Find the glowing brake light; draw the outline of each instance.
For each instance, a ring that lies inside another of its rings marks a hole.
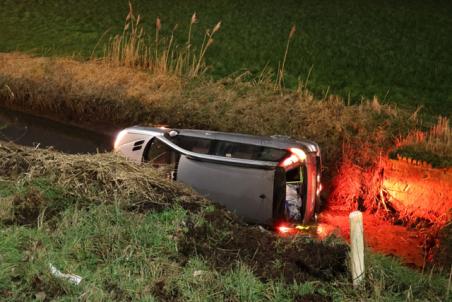
[[[291,229],[290,227],[283,225],[277,227],[278,232],[282,234],[286,234],[292,231],[292,227]]]
[[[291,153],[289,157],[285,158],[279,165],[280,166],[286,168],[291,166],[297,163],[302,162],[306,160],[306,155],[304,151],[298,148],[289,148],[290,153]]]
[[[298,229],[296,227],[288,225],[289,224],[283,223],[276,227],[276,231],[281,235],[293,235],[297,233],[298,231]]]

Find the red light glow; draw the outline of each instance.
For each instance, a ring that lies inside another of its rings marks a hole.
[[[305,152],[300,149],[296,148],[289,148],[289,150],[291,153],[291,155],[282,161],[279,166],[286,168],[290,167],[300,162],[302,162],[306,160],[306,156]]]
[[[322,225],[318,225],[317,229],[317,233],[319,236],[323,236],[325,235],[325,231],[323,226]]]
[[[286,226],[279,226],[278,228],[279,232],[283,233],[287,233],[291,231],[291,228],[290,228]]]
[[[296,232],[296,229],[292,227],[288,226],[284,224],[282,224],[276,227],[278,233],[282,235],[285,235],[290,234]]]

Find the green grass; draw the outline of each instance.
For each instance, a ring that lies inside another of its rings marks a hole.
[[[313,66],[308,87],[320,96],[327,92],[339,94],[354,101],[360,100],[361,96],[370,97],[376,95],[381,98],[405,106],[425,105],[429,113],[451,115],[452,105],[452,40],[450,34],[452,27],[452,6],[450,2],[437,0],[432,2],[419,1],[399,2],[379,0],[316,1],[310,0],[277,2],[252,0],[241,3],[232,0],[203,2],[187,1],[171,1],[134,1],[135,10],[143,16],[149,33],[153,33],[156,15],[162,17],[163,33],[168,34],[175,24],[179,25],[176,35],[181,44],[185,41],[190,17],[195,10],[200,22],[194,26],[194,43],[199,46],[205,29],[210,28],[219,20],[223,21],[221,30],[207,55],[207,61],[212,67],[210,74],[218,78],[247,68],[254,73],[261,71],[267,63],[275,70],[282,59],[288,33],[292,24],[297,24],[297,31],[291,44],[286,64],[288,86],[293,86],[299,78],[304,80]],[[0,51],[20,50],[47,55],[74,55],[88,58],[104,31],[110,30],[111,34],[120,31],[128,8],[126,1],[34,1],[33,4],[8,0],[0,0]]]
[[[177,240],[170,239],[179,233],[187,216],[193,214],[176,205],[159,212],[151,211],[143,213],[126,211],[112,204],[95,204],[80,206],[85,201],[67,203],[56,223],[46,220],[38,227],[28,225],[0,223],[0,258],[0,291],[3,301],[20,301],[44,298],[66,301],[77,299],[92,301],[132,300],[149,301],[176,299],[181,301],[292,301],[297,298],[316,299],[329,297],[336,301],[376,300],[393,301],[406,301],[410,296],[418,300],[440,300],[446,298],[446,278],[438,274],[426,275],[402,266],[396,260],[371,253],[367,253],[367,278],[363,288],[353,290],[346,276],[326,282],[314,281],[286,283],[275,280],[263,281],[256,276],[251,269],[238,260],[231,270],[218,271],[203,259],[194,255],[185,260],[179,251]],[[60,201],[70,194],[44,178],[35,181],[22,183],[4,183],[0,189],[2,196],[23,196],[24,192],[38,191],[49,204]],[[77,274],[83,277],[82,284],[76,286],[52,276],[49,270],[49,262],[62,271]]]

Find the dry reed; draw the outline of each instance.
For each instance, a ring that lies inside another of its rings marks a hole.
[[[161,36],[162,28],[162,20],[157,16],[155,23],[155,36],[153,42],[147,34],[141,21],[141,16],[135,14],[131,3],[129,1],[129,12],[125,20],[124,29],[122,33],[114,36],[108,42],[101,60],[105,61],[114,66],[123,66],[148,70],[153,74],[166,75],[172,75],[194,77],[204,73],[207,69],[205,59],[207,51],[214,41],[212,36],[220,30],[221,22],[217,23],[212,30],[206,30],[203,43],[197,53],[192,44],[193,26],[198,20],[195,12],[190,19],[186,47],[181,47],[175,41],[174,32],[178,26],[174,27],[168,39]]]
[[[284,85],[285,70],[285,66],[289,49],[290,43],[296,31],[296,26],[294,25],[293,24],[289,33],[287,41],[283,59],[282,63],[280,63],[280,68],[279,68],[275,84],[275,89],[279,89],[280,91],[283,89]]]

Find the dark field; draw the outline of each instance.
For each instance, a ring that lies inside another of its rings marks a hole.
[[[156,15],[162,19],[162,33],[167,36],[175,24],[179,24],[176,35],[180,44],[185,44],[190,17],[195,10],[200,22],[193,27],[195,45],[200,45],[205,29],[210,28],[218,21],[222,20],[222,27],[207,55],[207,61],[211,66],[210,75],[221,77],[246,69],[257,75],[266,65],[275,70],[282,59],[287,36],[292,24],[296,24],[297,31],[291,43],[286,65],[287,73],[286,86],[294,86],[298,79],[305,80],[312,66],[308,87],[319,95],[334,93],[356,102],[362,97],[371,98],[375,95],[384,100],[412,107],[423,104],[429,113],[452,115],[452,4],[448,1],[359,1],[355,0],[339,1],[284,1],[280,3],[273,1],[187,1],[133,1],[135,10],[141,14],[149,34],[153,34]],[[73,55],[84,58],[89,57],[104,32],[110,30],[103,39],[122,30],[122,25],[128,9],[126,1],[23,1],[0,0],[0,51],[17,50],[47,55]],[[100,55],[103,47],[97,47]]]

